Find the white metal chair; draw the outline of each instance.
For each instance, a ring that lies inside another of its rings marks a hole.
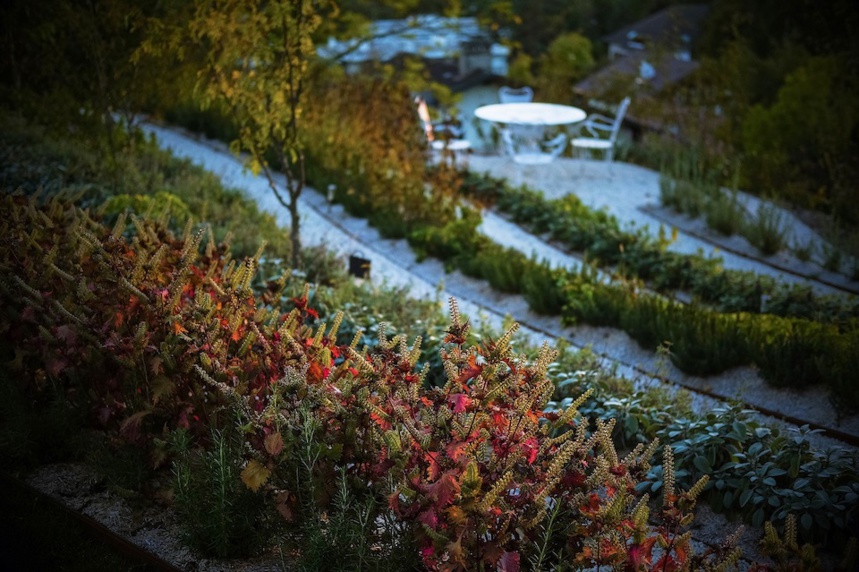
[[[431,149],[440,154],[442,160],[450,159],[452,164],[456,163],[458,154],[462,156],[471,150],[471,145],[469,141],[463,138],[463,130],[451,124],[434,125],[431,120],[427,104],[422,98],[418,97],[416,101],[418,109],[418,114],[422,122],[424,131]]]
[[[501,86],[498,91],[499,103],[527,103],[533,101],[533,89],[527,86],[519,88],[514,88],[507,86]]]
[[[631,101],[631,97],[626,97],[621,102],[613,119],[599,114],[590,114],[581,127],[590,135],[586,137],[575,137],[571,142],[574,150],[603,151],[605,160],[609,162],[613,161],[614,150],[618,134],[624,117]]]

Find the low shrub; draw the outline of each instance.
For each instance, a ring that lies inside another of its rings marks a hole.
[[[538,263],[536,259],[532,258],[526,273],[525,271],[521,277],[522,283],[521,291],[531,310],[541,315],[558,315],[562,312],[565,301],[563,287],[566,273],[561,269],[552,269],[546,260]]]
[[[745,237],[765,255],[774,255],[786,246],[787,234],[784,218],[776,208],[762,203],[759,207],[755,216],[745,222],[743,226]]]
[[[305,151],[307,181],[321,191],[333,184],[335,201],[343,205],[353,215],[368,218],[384,237],[403,238],[421,226],[442,226],[454,218],[456,203],[452,191],[458,187],[456,171],[448,168],[428,168],[425,134],[420,130],[411,92],[405,84],[362,76],[347,76],[320,69],[311,78],[301,121],[301,140]]]
[[[739,203],[736,191],[727,195],[720,192],[715,195],[706,209],[705,218],[709,227],[726,236],[732,236],[740,233],[743,229],[743,222],[747,216],[745,210]]]

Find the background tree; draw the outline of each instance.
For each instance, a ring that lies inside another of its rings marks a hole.
[[[67,131],[72,127],[76,132],[104,140],[115,150],[113,126],[116,114],[136,111],[148,105],[158,88],[162,71],[130,59],[143,36],[139,24],[155,10],[154,1],[132,2],[125,0],[89,0],[78,2],[67,0],[47,0],[37,3],[20,0],[4,2],[3,16],[0,20],[0,102],[3,106],[45,126]]]
[[[312,36],[321,24],[323,15],[336,13],[336,7],[327,0],[273,0],[263,3],[252,0],[212,0],[197,3],[187,23],[174,29],[174,38],[192,40],[204,55],[196,87],[204,105],[220,105],[228,112],[238,131],[238,138],[230,145],[234,152],[247,151],[250,155],[249,167],[256,173],[263,172],[275,197],[290,212],[290,237],[293,267],[300,268],[300,217],[298,201],[305,184],[304,153],[299,133],[308,67],[315,54]],[[282,169],[286,180],[286,195],[279,186],[274,169]],[[155,42],[148,42],[148,52],[158,52]]]
[[[586,37],[574,32],[562,34],[553,40],[544,54],[540,57],[540,72],[536,82],[542,99],[562,103],[568,103],[572,96],[572,88],[574,83],[585,76],[594,66],[591,43]]]

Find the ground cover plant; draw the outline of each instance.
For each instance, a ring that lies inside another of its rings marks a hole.
[[[4,336],[17,357],[16,376],[32,395],[55,392],[84,405],[94,425],[147,451],[155,464],[170,460],[170,442],[181,432],[217,457],[232,450],[210,432],[239,428],[243,446],[233,450],[242,466],[239,478],[249,490],[260,494],[287,522],[302,523],[309,505],[327,506],[336,495],[337,474],[358,499],[375,498],[398,527],[363,531],[384,547],[385,534],[404,534],[415,542],[427,569],[461,569],[476,563],[512,571],[528,560],[565,562],[577,567],[622,563],[682,567],[707,561],[691,552],[685,527],[705,477],[685,494],[674,489],[672,468],[667,460],[663,504],[656,510],[657,528],[649,528],[647,497],[636,496],[635,487],[649,468],[649,452],[641,444],[621,460],[611,441],[612,423],[601,420],[591,429],[573,406],[554,416],[541,411],[554,387],[544,376],[554,353],[546,346],[530,364],[511,352],[510,333],[477,346],[466,345],[468,323],[461,320],[454,302],[441,356],[446,376],[444,387],[424,389],[418,364],[420,340],[409,346],[401,335],[390,339],[381,331],[376,350],[359,352],[356,343],[336,345],[342,315],[320,324],[304,290],[281,311],[282,280],[257,297],[251,288],[256,260],[234,262],[225,246],[192,233],[178,240],[162,227],[136,218],[134,228],[104,228],[83,212],[56,200],[41,208],[21,197],[3,196],[5,210],[11,213],[3,234],[16,248],[3,249]]]
[[[795,531],[802,542],[839,548],[847,545],[856,519],[856,501],[859,497],[859,457],[845,449],[835,447],[820,449],[813,446],[810,439],[815,432],[803,427],[784,431],[766,426],[739,405],[729,403],[701,414],[694,414],[684,393],[674,394],[662,386],[638,391],[629,380],[620,379],[600,366],[597,357],[585,353],[564,355],[549,369],[549,376],[555,382],[556,393],[548,408],[561,407],[575,399],[585,387],[594,391],[580,407],[581,412],[590,417],[618,419],[613,432],[615,441],[620,451],[656,438],[672,447],[675,457],[677,482],[685,487],[705,473],[711,476],[702,496],[715,510],[739,517],[757,528],[766,521],[784,527],[790,514],[799,519]],[[659,491],[661,467],[657,459],[650,474],[649,491]]]

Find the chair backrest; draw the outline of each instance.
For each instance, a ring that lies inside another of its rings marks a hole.
[[[533,101],[533,92],[532,88],[525,86],[521,88],[514,88],[506,86],[501,86],[498,91],[498,98],[501,103],[525,103]]]
[[[428,141],[431,142],[435,139],[433,127],[427,104],[425,100],[420,97],[416,97],[415,102],[417,106],[417,112],[423,124],[423,127]]]
[[[618,107],[612,126],[610,137],[610,141],[614,143],[620,130],[622,123],[624,117],[631,102],[631,98],[627,95],[621,102]]]

